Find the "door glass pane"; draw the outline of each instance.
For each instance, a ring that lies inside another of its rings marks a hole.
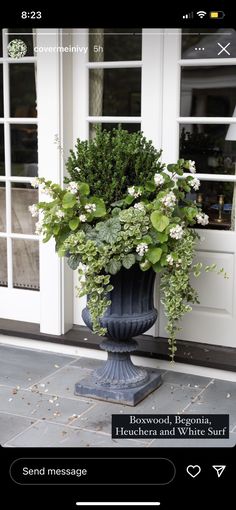
[[[38,190],[31,187],[30,184],[20,183],[12,183],[11,197],[12,209],[12,233],[35,234],[35,224],[37,220],[37,217],[33,217],[29,211],[29,206],[37,202],[38,202]]]
[[[142,34],[142,29],[132,28],[121,29],[117,28],[95,29],[89,29],[89,59],[91,62],[100,60],[109,61],[118,61],[141,60]]]
[[[0,125],[0,175],[5,175],[5,165],[4,148],[4,126],[2,125]]]
[[[0,66],[0,117],[3,117],[4,113],[3,112],[3,67],[1,63]]]
[[[27,47],[27,52],[25,56],[33,56],[33,47],[34,45],[33,40],[32,29],[26,28],[21,28],[17,27],[19,28],[9,28],[8,31],[8,42],[12,41],[14,39],[20,39],[25,42],[25,43]]]
[[[191,29],[183,29],[182,34],[182,59],[217,58],[217,59],[224,58],[236,58],[236,29],[213,29],[201,28],[200,34],[198,29]]]
[[[236,187],[235,183],[207,181],[202,181],[198,191],[193,191],[187,195],[187,198],[196,202],[209,217],[209,224],[202,228],[221,229],[228,230],[232,228],[234,230],[236,197]],[[200,229],[200,225],[195,225]]]
[[[196,161],[196,168],[198,173],[230,174],[234,175],[236,167],[236,124],[225,125],[217,124],[210,125],[206,124],[188,124],[190,125],[182,124],[180,126],[180,158],[189,159]]]
[[[0,232],[5,232],[6,230],[6,200],[5,187],[5,183],[1,182],[0,182]],[[1,266],[1,261],[0,264]]]
[[[37,161],[38,163],[37,146],[37,125],[29,125],[17,124],[15,125],[11,125],[11,171],[12,175],[17,176],[23,176],[32,177],[37,176],[38,168]]]
[[[218,117],[222,116],[229,117],[233,116],[236,105],[236,66],[195,66],[182,68],[181,79],[181,103],[180,116]]]
[[[90,87],[90,95],[89,114],[92,116],[102,115],[109,116],[140,116],[141,112],[141,69],[94,69],[89,71]]]
[[[12,239],[13,249],[13,287],[18,288],[32,290],[39,290],[39,245],[38,241],[25,240],[21,239]]]
[[[36,72],[34,64],[10,64],[9,68],[10,70],[10,113],[11,117],[34,117],[37,115],[36,108]]]
[[[7,286],[8,282],[7,277],[7,240],[4,238],[0,238],[0,262],[1,260],[0,267],[0,286]]]

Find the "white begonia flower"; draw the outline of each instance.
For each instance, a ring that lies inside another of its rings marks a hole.
[[[60,219],[64,217],[65,215],[65,214],[62,210],[58,210],[58,212],[57,210],[55,214],[56,216],[56,217]]]
[[[204,226],[208,224],[209,222],[209,218],[207,214],[203,213],[199,213],[196,215],[197,223],[202,225]]]
[[[199,189],[200,185],[200,181],[197,177],[193,177],[189,183],[192,188],[196,191]]]
[[[84,206],[84,207],[87,212],[91,213],[96,211],[96,205],[92,203],[89,203]]]
[[[136,253],[137,251],[138,255],[143,256],[148,250],[148,245],[145,243],[142,243],[138,244],[136,248]]]
[[[174,262],[174,260],[172,256],[173,255],[168,254],[166,260],[167,258],[167,263],[172,266]]]
[[[175,194],[171,191],[167,194],[160,200],[163,205],[168,208],[173,208],[176,202],[176,198]]]
[[[189,171],[192,173],[196,173],[196,170],[195,161],[189,160]]]
[[[140,189],[138,188],[139,189],[135,189],[135,186],[131,186],[133,187],[128,187],[128,191],[127,189],[129,195],[134,196],[132,197],[137,198],[142,195],[142,193]]]
[[[38,208],[36,204],[33,204],[28,207],[28,208],[32,216],[33,217],[37,217],[39,213],[39,212]]]
[[[35,177],[31,180],[31,186],[34,188],[38,188],[39,184],[39,178]]]
[[[78,167],[75,167],[74,170],[78,173],[82,172],[80,171],[82,170]]]
[[[134,204],[134,209],[135,209],[142,212],[145,211],[145,207],[143,203],[139,202],[139,203]]]
[[[182,238],[184,233],[182,226],[178,225],[176,226],[171,228],[170,231],[170,237],[174,239],[178,239],[177,240]]]
[[[74,182],[76,181],[71,181],[67,186],[67,190],[73,194],[77,194],[78,190],[78,183]]]
[[[160,174],[156,173],[154,176],[154,181],[157,187],[162,185],[165,181],[165,180],[162,174]]]
[[[35,232],[38,236],[39,235],[42,233],[43,225],[43,218],[39,219],[37,223],[35,225]]]
[[[81,214],[79,217],[79,220],[82,222],[86,222],[87,219],[85,214]]]

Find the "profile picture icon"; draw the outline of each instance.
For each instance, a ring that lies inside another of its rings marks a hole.
[[[8,53],[9,57],[16,59],[18,59],[24,57],[27,53],[27,46],[23,40],[19,39],[14,39],[7,45]]]

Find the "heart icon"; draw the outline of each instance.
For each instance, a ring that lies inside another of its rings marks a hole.
[[[189,475],[193,478],[194,478],[199,475],[201,471],[201,467],[198,465],[191,465],[187,466],[186,470]]]

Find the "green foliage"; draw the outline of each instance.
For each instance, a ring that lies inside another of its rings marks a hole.
[[[195,243],[198,236],[191,226],[206,219],[199,208],[185,200],[185,195],[190,188],[193,177],[190,173],[184,179],[183,174],[188,169],[194,172],[193,162],[180,160],[166,168],[159,162],[160,155],[141,133],[130,134],[120,129],[107,132],[98,129],[94,140],[86,141],[77,140],[76,151],[72,152],[68,161],[68,168],[71,178],[66,180],[66,189],[43,179],[36,180],[42,189],[51,199],[34,206],[39,212],[38,233],[42,234],[43,241],[47,242],[52,236],[55,240],[58,255],[67,257],[69,266],[74,270],[78,269],[78,296],[89,295],[88,306],[91,316],[94,332],[105,336],[106,330],[100,325],[100,320],[110,303],[110,293],[113,288],[110,282],[110,276],[119,272],[122,266],[128,270],[135,264],[139,264],[141,270],[146,271],[151,268],[160,275],[162,298],[167,319],[170,355],[173,361],[176,350],[176,336],[180,328],[179,322],[185,314],[191,310],[190,303],[198,302],[197,293],[191,283],[191,275],[198,277],[204,268],[206,272],[215,271],[227,278],[226,273],[214,265],[203,267],[201,263],[195,260]]]
[[[67,163],[67,168],[70,175],[70,180],[75,181],[82,180],[89,184],[92,194],[102,197],[107,206],[116,201],[120,200],[125,194],[129,186],[145,186],[149,187],[148,191],[155,192],[155,187],[153,181],[153,176],[156,172],[160,172],[162,167],[160,160],[161,151],[157,151],[149,140],[148,142],[141,132],[130,133],[120,128],[110,131],[102,130],[98,125],[95,138],[84,141],[78,139],[74,150],[70,152],[70,156]]]

